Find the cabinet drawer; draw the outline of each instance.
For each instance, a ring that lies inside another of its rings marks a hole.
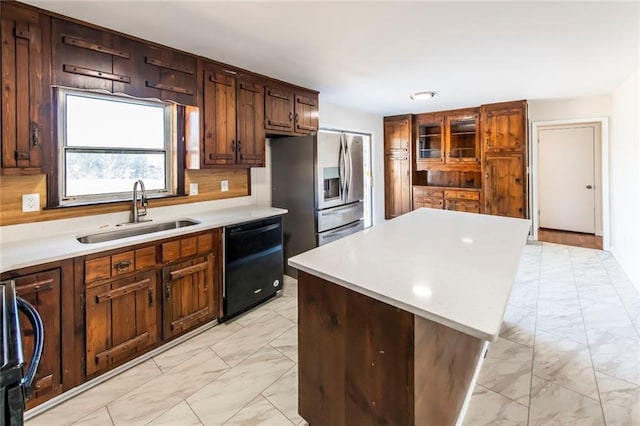
[[[110,278],[115,277],[154,266],[156,262],[156,247],[152,246],[101,257],[85,261],[85,283],[89,283]]]
[[[468,200],[452,199],[446,199],[445,202],[445,209],[450,210],[464,212],[476,213],[480,213],[480,203],[477,201]]]
[[[458,199],[475,200],[479,200],[479,192],[472,191],[456,190],[445,190],[444,193],[444,197],[448,199]]]
[[[418,208],[422,207],[431,208],[442,209],[444,205],[444,199],[440,198],[420,197],[414,199],[414,208]]]
[[[434,189],[427,187],[414,186],[414,196],[421,197],[438,197],[442,198],[444,195],[444,191],[439,189]]]
[[[210,232],[202,235],[188,237],[172,241],[162,244],[162,262],[166,262],[207,252],[213,250],[213,236]]]

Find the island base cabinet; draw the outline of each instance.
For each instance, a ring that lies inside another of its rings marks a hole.
[[[95,287],[86,290],[86,376],[91,376],[98,372],[109,369],[113,366],[131,358],[158,341],[157,319],[156,276],[155,272],[148,272]]]
[[[484,341],[358,293],[304,272],[299,271],[299,413],[310,425],[353,425],[376,424],[411,425],[455,425],[473,383],[473,376],[483,352]]]

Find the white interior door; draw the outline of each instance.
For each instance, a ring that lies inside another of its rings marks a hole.
[[[539,214],[539,228],[545,228],[595,234],[595,181],[594,162],[595,134],[593,125],[580,127],[545,129],[540,129],[539,134],[539,176],[538,180]]]

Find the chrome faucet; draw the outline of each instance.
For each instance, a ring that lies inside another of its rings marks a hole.
[[[136,223],[149,221],[152,219],[147,219],[141,220],[140,217],[146,216],[147,212],[148,200],[146,195],[145,188],[144,184],[142,180],[137,180],[133,186],[132,209],[130,219],[130,223]],[[137,197],[137,193],[138,183],[140,186],[141,193],[140,200],[140,207],[138,207]]]

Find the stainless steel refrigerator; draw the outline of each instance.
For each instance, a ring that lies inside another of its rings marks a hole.
[[[319,131],[316,135],[270,139],[271,160],[272,206],[288,209],[289,213],[283,216],[283,225],[285,268],[285,274],[297,277],[297,272],[286,264],[286,259],[295,255],[364,229],[364,186],[363,155],[366,135],[329,131]]]

